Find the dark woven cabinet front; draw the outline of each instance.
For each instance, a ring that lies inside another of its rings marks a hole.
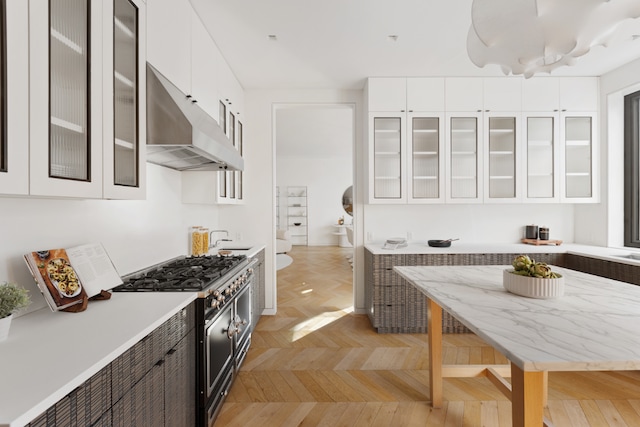
[[[176,314],[130,348],[80,386],[30,422],[29,427],[58,427],[163,426],[195,426],[196,404],[195,329],[195,308],[192,304]]]
[[[427,332],[427,300],[425,296],[401,277],[393,270],[393,266],[434,266],[457,265],[510,265],[514,257],[520,254],[385,254],[374,254],[365,248],[365,307],[372,326],[380,333],[422,333]],[[468,329],[454,317],[443,310],[442,333],[470,333]],[[528,254],[536,260],[554,265],[564,266],[564,253],[546,253],[544,254]]]

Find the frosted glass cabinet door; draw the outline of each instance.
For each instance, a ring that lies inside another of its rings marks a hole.
[[[479,182],[481,160],[479,146],[479,135],[482,135],[481,112],[476,115],[460,116],[448,116],[448,138],[447,145],[448,163],[447,174],[449,187],[446,201],[453,202],[474,202],[481,198]]]
[[[403,141],[404,137],[402,132],[403,120],[401,117],[373,117],[373,198],[379,200],[398,201],[404,199],[402,181],[404,152]]]
[[[444,157],[442,139],[444,135],[442,131],[444,119],[440,116],[429,117],[421,116],[409,116],[410,129],[408,133],[410,139],[409,148],[409,178],[408,182],[410,190],[409,199],[413,202],[419,203],[436,202],[444,200],[443,174],[443,161]]]
[[[137,68],[138,64],[138,8],[128,0],[114,0],[114,16],[113,20],[114,34],[114,67],[113,71],[114,83],[114,128],[115,132],[114,155],[114,184],[125,186],[137,186],[139,182],[138,167],[137,169],[140,142],[138,136],[138,96],[139,92]]]
[[[145,23],[146,7],[143,0],[110,0],[104,2],[104,58],[105,66],[104,93],[105,105],[104,124],[104,197],[119,199],[143,199],[146,195],[146,154],[144,146],[146,142],[146,31]]]
[[[486,173],[487,177],[486,181],[485,197],[490,201],[497,201],[504,202],[509,200],[513,201],[517,200],[518,193],[516,183],[516,172],[518,168],[516,143],[519,132],[518,115],[502,115],[498,116],[487,116],[487,128]]]
[[[50,1],[50,84],[49,88],[50,110],[50,128],[49,173],[51,177],[62,178],[84,181],[89,180],[90,159],[89,154],[90,122],[88,117],[89,105],[89,65],[90,61],[89,50],[89,13],[88,0]]]
[[[545,202],[556,201],[558,197],[556,168],[557,168],[556,150],[557,144],[557,115],[548,115],[550,116],[528,117],[524,119],[526,142],[526,179],[525,200],[535,202]]]
[[[593,197],[593,139],[594,135],[593,128],[593,117],[589,115],[581,115],[567,114],[562,116],[563,124],[564,148],[564,188],[563,197],[566,199],[587,199]]]
[[[103,13],[102,4],[85,0],[30,0],[29,5],[30,113],[30,195],[102,198],[103,178],[103,142]]]

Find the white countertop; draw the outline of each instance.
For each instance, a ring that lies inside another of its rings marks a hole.
[[[141,339],[147,335],[196,298],[196,292],[117,292],[107,301],[90,301],[86,311],[79,313],[53,312],[45,308],[13,320],[8,339],[0,343],[0,412],[0,426],[23,426],[77,387]]]
[[[123,293],[113,293],[110,300],[100,301],[90,301],[86,310],[79,313],[53,312],[45,308],[13,320],[8,339],[0,344],[0,426],[23,426],[77,387],[196,298],[196,293],[186,292],[155,292]]]
[[[104,367],[187,305],[198,297],[196,292],[117,292],[107,301],[90,301],[86,311],[78,313],[52,312],[48,307],[13,320],[8,339],[0,344],[0,423],[0,427],[12,427],[25,425]],[[234,255],[255,256],[264,246],[246,242],[232,242],[210,251],[212,255],[220,248],[232,249]]]
[[[502,287],[502,273],[508,266],[438,266],[395,267],[396,271],[466,326],[522,369],[530,371],[617,370],[640,370],[640,287],[557,267],[553,268],[565,277],[565,295],[556,299],[536,299],[523,297],[509,293]]]
[[[575,244],[571,243],[558,245],[533,245],[521,243],[467,243],[458,241],[452,243],[451,247],[445,248],[429,247],[426,242],[410,242],[407,247],[391,250],[383,249],[384,242],[366,244],[365,248],[375,255],[414,254],[456,254],[479,253],[512,253],[516,254],[523,253],[533,254],[538,253],[568,253],[628,264],[640,266],[640,259],[633,259],[628,257],[631,252],[640,257],[640,251],[626,248],[612,248]]]

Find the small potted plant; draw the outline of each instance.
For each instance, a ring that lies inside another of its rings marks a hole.
[[[543,299],[561,297],[564,293],[564,279],[560,274],[553,272],[550,266],[543,262],[537,262],[526,255],[518,255],[512,262],[513,269],[508,269],[503,272],[503,285],[507,291],[523,296]]]
[[[4,341],[8,336],[11,321],[13,317],[13,313],[22,308],[26,307],[30,302],[29,296],[27,290],[13,283],[5,283],[0,285],[0,341]]]

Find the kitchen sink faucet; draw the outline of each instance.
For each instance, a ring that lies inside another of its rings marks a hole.
[[[209,242],[213,242],[214,243],[209,245],[209,249],[214,248],[216,248],[220,242],[225,241],[230,241],[232,240],[228,238],[228,234],[229,235],[227,230],[211,230],[209,234]],[[214,241],[213,238],[213,234],[215,233],[225,233],[226,237],[226,238],[219,239]]]

